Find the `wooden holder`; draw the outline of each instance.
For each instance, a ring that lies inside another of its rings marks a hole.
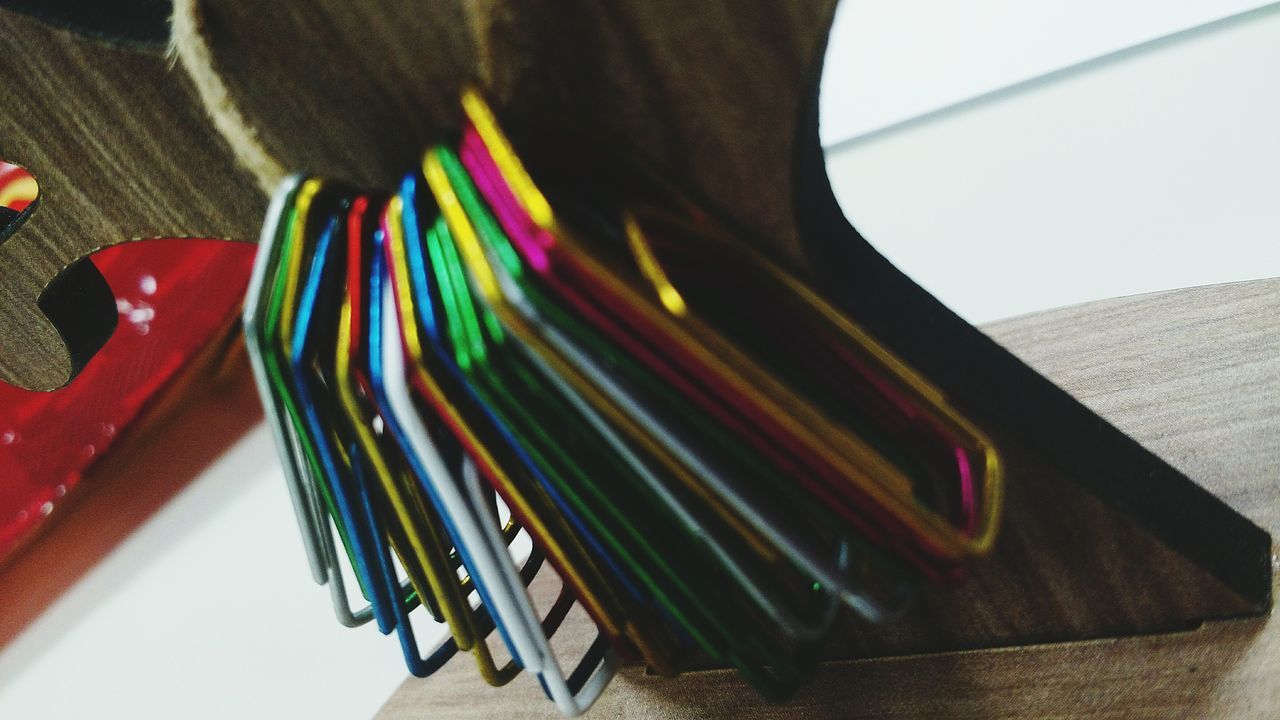
[[[540,129],[570,118],[604,137],[618,137],[750,232],[747,237],[812,280],[891,349],[929,376],[966,413],[987,427],[1008,458],[1007,513],[995,554],[975,566],[972,580],[960,588],[931,590],[902,620],[877,627],[848,621],[828,651],[837,660],[1184,630],[1208,619],[1263,613],[1272,601],[1272,559],[1269,535],[945,308],[881,257],[844,218],[831,193],[816,132],[816,86],[835,1],[727,4],[656,0],[602,3],[585,0],[486,0],[422,3],[368,2],[256,3],[239,0],[176,0],[173,59],[136,38],[128,48],[99,44],[0,8],[0,71],[16,82],[0,112],[0,157],[29,166],[41,184],[41,207],[0,249],[0,379],[34,388],[54,388],[71,379],[103,335],[106,299],[81,261],[91,250],[128,239],[157,236],[256,237],[268,187],[293,168],[386,188],[417,161],[421,149],[458,122],[457,90],[473,80],[486,89],[514,138],[534,147]],[[1225,416],[1193,408],[1185,419],[1205,433],[1218,432]],[[1166,383],[1145,409],[1178,399],[1176,383]],[[1235,480],[1208,468],[1199,477],[1214,488]],[[1254,493],[1275,465],[1250,467]]]
[[[1177,631],[1153,635],[1117,628],[1118,639],[1035,644],[1036,627],[1019,637],[1004,629],[1012,616],[984,600],[993,576],[987,572],[981,588],[938,597],[904,619],[906,631],[940,644],[967,630],[981,641],[1003,636],[1012,647],[908,655],[863,644],[855,649],[859,659],[827,663],[795,699],[780,707],[759,699],[732,670],[707,670],[671,679],[646,675],[641,668],[625,668],[592,710],[593,717],[664,720],[739,718],[867,719],[1002,718],[1220,718],[1268,720],[1280,714],[1280,622],[1275,617],[1192,622]],[[1280,359],[1274,351],[1280,332],[1280,279],[1191,289],[1097,302],[1001,322],[984,328],[987,333],[1112,422],[1192,474],[1250,518],[1273,532],[1280,528],[1280,499],[1274,474],[1280,465],[1280,425],[1274,403],[1280,395]],[[558,717],[533,679],[521,677],[502,689],[484,686],[471,663],[459,660],[428,680],[407,679],[378,714],[377,720],[496,718],[519,720]],[[1030,604],[1085,618],[1092,610],[1080,597],[1116,595],[1125,578],[1101,571],[1094,586],[1064,595],[1058,565],[1028,558],[1024,574],[1013,579]],[[573,616],[556,645],[584,647],[595,635],[589,624]],[[1116,606],[1116,626],[1141,623],[1136,606]],[[1012,509],[1007,529],[1032,524],[1021,506]],[[1104,539],[1114,564],[1128,563],[1128,551]],[[533,588],[540,603],[550,602],[557,587],[548,582]],[[999,546],[995,563],[1017,562],[1005,543]],[[927,622],[964,622],[961,630],[939,626],[929,632]],[[1177,593],[1177,589],[1155,585],[1150,594]],[[1052,557],[1054,548],[1025,548]],[[972,629],[983,625],[993,629],[990,637]],[[1164,555],[1146,559],[1153,566],[1165,561]],[[1124,594],[1131,597],[1141,588],[1134,584]],[[1081,535],[1079,543],[1099,542]]]

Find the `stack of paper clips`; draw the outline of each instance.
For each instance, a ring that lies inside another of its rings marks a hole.
[[[420,167],[389,196],[366,194],[314,178],[291,177],[273,198],[245,308],[244,325],[258,384],[280,449],[315,579],[330,585],[337,614],[350,627],[372,620],[385,635],[397,631],[411,673],[426,677],[459,652],[470,652],[487,682],[498,686],[527,669],[563,714],[578,715],[597,697],[621,662],[642,662],[658,674],[675,675],[695,663],[730,666],[769,699],[785,699],[813,671],[819,646],[843,607],[874,623],[898,614],[920,582],[957,582],[971,559],[991,548],[1001,503],[1001,461],[990,441],[933,386],[804,285],[685,198],[650,177],[610,183],[568,160],[553,175],[531,177],[478,94],[465,93],[465,126],[453,141],[429,149]],[[550,640],[574,603],[590,614],[599,632],[588,650],[563,670]],[[448,625],[448,638],[430,650],[418,647],[409,619],[416,610]],[[534,606],[526,586],[549,565],[564,589],[544,613]],[[342,579],[346,561],[368,606],[354,610]],[[521,534],[532,540],[528,554],[511,549]]]

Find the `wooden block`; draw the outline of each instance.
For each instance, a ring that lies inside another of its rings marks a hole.
[[[1280,625],[1267,617],[1207,622],[1166,634],[835,662],[824,666],[815,681],[786,706],[763,703],[731,671],[703,671],[671,679],[646,676],[640,668],[625,669],[593,711],[597,716],[673,720],[680,718],[936,718],[1066,717],[1079,718],[1204,717],[1273,718],[1280,714]],[[1280,415],[1280,279],[1183,290],[1103,301],[996,323],[985,331],[1120,428],[1156,451],[1272,533],[1280,526]],[[532,679],[521,677],[506,689],[486,688],[468,664],[459,660],[431,679],[407,681],[380,712],[380,720],[485,717],[537,718],[557,716]],[[963,589],[954,595],[939,594],[895,624],[909,629],[921,624],[937,637],[948,637],[949,602],[968,602]],[[1038,568],[1034,557],[1026,559],[1025,575],[1010,578],[1034,605],[1064,603],[1054,588],[1053,568]],[[1103,579],[1089,593],[1112,596],[1124,578]],[[997,607],[986,606],[989,627],[998,629],[1004,622]],[[1024,520],[1014,506],[1007,521],[1015,528]],[[1009,537],[1003,537],[993,563],[1000,563]],[[585,637],[593,631],[583,623],[569,630]],[[1129,549],[1113,548],[1120,563],[1131,557]],[[1178,594],[1185,591],[1166,586],[1156,592]]]

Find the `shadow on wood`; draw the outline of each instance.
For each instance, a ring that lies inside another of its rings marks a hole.
[[[646,676],[641,668],[626,668],[591,712],[600,717],[664,720],[691,718],[1129,718],[1218,717],[1270,719],[1280,712],[1280,623],[1271,617],[1196,622],[1196,628],[1159,635],[1111,628],[1130,637],[1047,644],[1011,639],[1020,646],[899,656],[886,644],[838,643],[831,652],[871,656],[886,651],[898,656],[831,662],[789,703],[780,707],[763,702],[730,670],[693,672],[674,679]],[[1005,321],[985,328],[990,334],[1138,440],[1152,445],[1213,491],[1231,499],[1234,508],[1274,532],[1280,525],[1280,501],[1274,474],[1280,463],[1280,420],[1273,411],[1280,394],[1280,358],[1273,352],[1280,334],[1280,279],[1200,288],[1104,301]],[[408,679],[380,712],[379,720],[430,718],[556,718],[532,678],[519,678],[508,688],[488,689],[465,663],[454,663],[429,680]],[[1018,577],[1047,617],[1088,617],[1072,605],[1080,600]],[[907,635],[938,646],[959,631],[922,632],[934,627],[912,613],[902,620]],[[996,608],[954,609],[955,597],[919,608],[923,613],[984,611],[993,629],[1006,622]],[[1113,566],[1124,566],[1135,553],[1121,547]],[[1011,525],[1035,521],[1010,508]],[[595,631],[585,625],[566,629],[587,639]],[[1115,591],[1104,585],[1092,590],[1105,598]],[[1158,416],[1150,412],[1151,403],[1166,407]],[[1008,553],[1001,544],[995,562]]]

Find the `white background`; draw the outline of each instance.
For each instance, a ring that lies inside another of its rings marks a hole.
[[[1274,6],[1011,86],[1030,69],[1063,68],[1063,58],[1078,57],[1080,47],[1104,47],[1100,42],[1053,40],[1045,28],[1055,22],[1075,33],[1120,37],[1117,22],[1144,39],[1143,23],[1159,16],[1136,11],[1152,3],[1104,3],[1129,8],[1129,15],[1108,16],[1101,1],[1072,2],[1091,16],[1066,20],[1058,2],[913,1],[876,4],[900,9],[916,5],[979,6],[996,18],[985,36],[982,23],[946,19],[962,37],[936,42],[943,54],[927,54],[941,31],[931,20],[924,44],[904,29],[897,43],[879,35],[860,39],[844,11],[856,16],[865,3],[841,8],[836,31],[852,36],[827,56],[868,43],[901,60],[902,81],[922,83],[917,90],[879,91],[888,82],[864,82],[862,65],[836,63],[824,79],[821,116],[825,137],[842,139],[828,146],[828,171],[841,206],[866,238],[900,268],[966,318],[975,323],[1088,300],[1170,288],[1280,275],[1280,11]],[[1042,43],[1006,39],[1007,21],[1025,22]],[[1181,0],[1162,3],[1190,17],[1193,7],[1225,7],[1242,3]],[[946,105],[961,88],[1008,88]],[[908,108],[930,110],[915,120],[901,120]],[[1022,7],[1021,12],[1000,16],[995,6]],[[896,79],[898,64],[878,71]],[[956,89],[945,87],[938,77],[954,78]],[[1045,16],[1032,16],[1027,7],[1044,8]]]
[[[833,183],[846,211],[868,238],[908,273],[975,323],[1069,303],[1158,289],[1280,275],[1280,82],[1280,13],[1267,8],[1190,32],[1184,30],[1261,3],[1242,0],[1014,1],[984,0],[847,1],[842,10],[824,81],[823,122]],[[232,449],[53,606],[0,656],[0,719],[127,718],[299,718],[348,720],[370,717],[405,677],[397,643],[368,627],[349,631],[332,620],[325,591],[311,584],[272,444],[261,427]]]

